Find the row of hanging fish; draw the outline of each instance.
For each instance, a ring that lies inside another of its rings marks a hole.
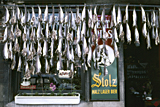
[[[96,41],[97,45],[96,46],[97,51],[93,54],[100,54],[100,51],[98,49],[98,45],[97,22],[98,20],[95,6],[94,13],[94,22],[92,16],[92,8],[88,10],[89,17],[88,26],[86,19],[86,7],[85,5],[82,11],[82,14],[79,13],[79,8],[77,8],[76,18],[71,9],[70,8],[70,12],[66,11],[63,14],[63,9],[59,5],[59,17],[57,23],[55,20],[54,11],[54,7],[52,7],[52,13],[49,17],[48,8],[47,4],[44,12],[44,16],[42,19],[42,12],[40,6],[38,6],[38,17],[36,17],[33,6],[32,9],[32,13],[31,15],[25,6],[24,8],[24,12],[17,7],[16,8],[16,13],[14,7],[12,11],[12,15],[8,14],[10,13],[7,7],[5,7],[6,11],[4,27],[5,27],[4,34],[3,42],[5,42],[4,47],[4,59],[9,59],[12,61],[11,68],[13,70],[22,71],[22,65],[24,64],[25,77],[29,79],[30,77],[36,73],[41,73],[42,68],[45,68],[45,73],[49,73],[51,67],[55,66],[54,63],[56,60],[56,66],[57,70],[70,69],[73,73],[76,64],[75,55],[82,61],[85,70],[87,71],[89,66],[91,68],[92,52],[92,47]],[[98,59],[95,63],[95,68],[98,69],[97,66]],[[92,35],[92,29],[94,29],[94,37],[89,35]],[[66,64],[67,68],[64,68],[64,64]],[[107,36],[107,33],[102,35]],[[105,37],[104,41],[108,38]],[[104,52],[107,51],[106,47]],[[105,13],[103,13],[104,18]],[[71,15],[71,18],[68,16]],[[98,55],[96,58],[100,56]],[[44,64],[44,66],[41,65]]]
[[[22,71],[22,62],[25,66],[25,77],[30,78],[31,74],[40,73],[44,67],[46,73],[50,73],[50,68],[54,67],[58,70],[69,69],[73,72],[76,64],[76,58],[81,61],[86,72],[91,65],[92,58],[93,60],[93,65],[95,69],[99,69],[99,63],[104,64],[104,76],[108,73],[106,66],[107,66],[106,61],[110,62],[108,55],[109,53],[105,45],[105,41],[107,41],[110,35],[106,32],[105,13],[105,7],[103,8],[100,20],[102,30],[102,34],[98,34],[97,25],[98,24],[97,9],[96,11],[97,6],[94,7],[94,12],[92,15],[92,7],[87,9],[85,4],[80,15],[79,8],[78,8],[75,16],[72,9],[63,11],[62,7],[59,4],[59,9],[58,20],[55,19],[54,7],[52,5],[52,12],[50,15],[48,11],[49,10],[47,4],[42,18],[42,13],[40,5],[38,7],[38,17],[36,17],[36,13],[34,12],[34,8],[33,6],[31,14],[27,8],[28,7],[24,7],[24,12],[17,6],[15,10],[14,8],[9,12],[9,8],[5,7],[6,11],[4,26],[5,27],[4,34],[3,42],[5,42],[4,47],[4,59],[11,59],[12,63],[11,65],[11,69],[15,69],[18,71]],[[119,38],[123,43],[126,37],[128,43],[131,44],[131,32],[129,24],[128,5],[126,6],[125,13],[123,21],[120,7],[119,6],[116,14],[115,4],[113,7],[111,14],[112,41],[115,57],[119,57],[119,53],[117,43],[119,43]],[[143,27],[142,29],[143,35],[146,39],[148,49],[151,48],[150,42],[149,29],[152,29],[152,38],[155,39],[156,46],[159,42],[158,29],[159,28],[158,23],[158,16],[153,9],[152,16],[150,24],[148,13],[147,16],[142,6],[141,5]],[[137,17],[135,7],[133,10],[133,23],[135,39],[135,43],[138,47],[140,45],[139,38],[139,34],[137,26]],[[98,42],[100,37],[103,42],[103,48],[100,49]],[[123,24],[127,25],[126,26],[126,33],[123,29]],[[96,46],[93,52],[92,46]]]

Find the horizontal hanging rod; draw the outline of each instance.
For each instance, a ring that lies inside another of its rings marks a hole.
[[[103,6],[101,7],[106,6],[111,6],[115,5],[116,6],[125,7],[127,4],[86,4],[86,7],[95,6]],[[128,4],[130,7],[141,7],[139,6],[148,7],[160,7],[160,5],[148,5],[138,4],[140,5],[134,4]],[[25,7],[23,6],[30,7],[37,7],[38,5],[38,4],[36,5],[26,5],[24,4],[20,5],[14,4],[16,5],[12,4],[14,5],[10,4],[8,5],[4,4],[0,4],[0,6],[12,6]],[[65,4],[62,5],[60,4],[61,7],[83,7],[85,6],[81,4],[69,5],[70,4],[63,5]],[[55,6],[53,7],[59,7],[59,4],[51,4],[53,3],[47,5],[49,7]],[[43,7],[47,6],[45,5],[41,5],[41,4],[38,6]]]

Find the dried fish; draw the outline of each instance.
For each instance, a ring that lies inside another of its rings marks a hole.
[[[120,24],[119,27],[119,38],[120,38],[123,43],[124,41],[124,33],[122,24]]]
[[[140,46],[139,38],[139,34],[138,29],[139,28],[135,27],[135,35],[134,33],[135,37],[135,42],[134,42],[136,46]]]
[[[128,5],[126,5],[124,18],[123,19],[123,23],[128,23],[129,19],[128,10]]]
[[[22,63],[21,56],[19,56],[19,58],[17,70],[19,72],[21,72],[21,67]]]
[[[93,29],[93,20],[92,15],[93,17],[92,12],[92,7],[91,5],[89,10],[88,8],[88,17],[89,15],[88,26],[89,28]]]
[[[3,42],[6,42],[8,38],[8,27],[5,27],[4,35],[3,38]]]
[[[44,20],[43,20],[46,24],[48,21],[48,6],[46,4],[46,8],[44,14]]]
[[[21,17],[20,14],[20,10],[18,6],[17,6],[16,10],[17,14],[16,12],[17,16],[17,18],[19,21]]]
[[[16,38],[14,45],[14,50],[15,54],[17,51],[19,54],[20,51],[20,47],[18,42],[18,38]]]
[[[12,12],[12,16],[10,20],[10,24],[12,24],[12,25],[16,23],[16,17],[15,12],[13,7]]]
[[[89,46],[89,50],[87,58],[87,63],[88,67],[91,67],[91,63],[92,55],[92,50],[90,44]]]
[[[131,33],[130,28],[128,23],[126,23],[126,33],[127,43],[131,44]]]
[[[3,51],[4,59],[7,60],[9,58],[8,53],[9,52],[8,47],[8,42],[9,41],[5,42]]]
[[[36,74],[41,73],[41,66],[40,57],[41,56],[37,55],[36,62]]]
[[[154,9],[151,13],[151,26],[154,27],[155,27],[155,23],[156,25],[155,21],[156,23],[156,17]]]
[[[151,28],[151,24],[149,18],[149,13],[146,13],[147,17],[146,20],[147,18],[147,26],[150,30]]]
[[[114,42],[114,51],[115,57],[119,57],[119,53],[118,48],[116,42]]]
[[[47,57],[48,50],[48,46],[46,45],[48,45],[47,40],[44,40],[43,51],[43,57]]]
[[[77,10],[75,22],[77,26],[80,26],[81,20],[81,18],[79,14],[79,7],[76,8]]]
[[[140,5],[141,9],[142,19],[142,23],[145,23],[146,21],[146,16],[144,8],[141,6]]]
[[[49,73],[50,69],[50,68],[47,58],[45,58],[45,73]]]
[[[145,39],[147,36],[147,32],[146,23],[144,23],[142,29],[142,33]]]
[[[60,24],[63,23],[64,19],[64,14],[61,6],[59,4],[59,22]]]
[[[12,47],[12,40],[11,42],[10,40],[9,45],[10,43],[8,53],[8,59],[9,57],[12,61],[13,60],[13,56]]]
[[[22,32],[19,28],[17,23],[15,33],[16,37],[21,37]]]
[[[81,18],[82,22],[84,22],[86,18],[86,5],[85,3],[82,11],[82,17]]]
[[[122,16],[120,6],[118,6],[118,10],[117,17],[117,24],[119,24],[119,26],[122,22]]]
[[[157,26],[155,33],[155,45],[158,45],[159,41],[160,43],[158,33],[158,28]]]
[[[41,22],[42,22],[42,13],[41,8],[38,4],[38,21]]]
[[[136,27],[137,25],[137,16],[135,8],[133,10],[133,27]]]
[[[13,58],[11,66],[11,69],[14,70],[16,65],[16,55],[14,53]]]
[[[147,45],[147,49],[151,49],[151,43],[149,34],[149,30],[147,33],[146,41]]]
[[[9,21],[10,16],[8,8],[5,6],[6,11],[5,16],[5,23],[6,25]]]

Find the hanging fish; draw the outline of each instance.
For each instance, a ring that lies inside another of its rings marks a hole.
[[[40,57],[41,56],[37,55],[36,62],[36,74],[41,73],[41,66]]]
[[[73,13],[71,9],[70,8],[71,12],[71,21],[70,19],[71,23],[70,21],[70,27],[72,30],[76,30],[75,18]]]
[[[29,10],[28,12],[27,15],[28,13],[27,20],[27,24],[30,25],[31,16]]]
[[[113,5],[112,15],[113,19],[113,26],[117,26],[116,18],[116,14],[115,5]]]
[[[92,7],[91,5],[89,10],[88,8],[88,17],[89,15],[88,26],[89,28],[93,29],[93,20],[92,15],[93,17],[92,12]]]
[[[53,58],[51,58],[50,61],[50,67],[53,67],[54,66],[53,62]]]
[[[19,28],[17,23],[15,33],[16,37],[21,37],[22,32]]]
[[[8,27],[5,27],[5,29],[3,37],[3,42],[6,42],[8,38]]]
[[[55,21],[54,16],[54,6],[52,6],[52,14],[50,16],[49,20],[49,24],[50,26],[54,24],[54,19]]]
[[[62,68],[62,63],[61,54],[59,54],[59,59],[57,63],[57,70],[61,70]]]
[[[49,35],[49,27],[48,23],[46,23],[45,32],[45,36],[48,41]]]
[[[14,53],[13,58],[11,66],[11,69],[14,70],[16,65],[16,55]]]
[[[48,6],[46,4],[46,8],[44,14],[44,20],[43,20],[46,24],[48,21]]]
[[[117,17],[117,24],[120,24],[118,25],[122,24],[122,16],[120,6],[118,6],[118,10]]]
[[[8,57],[9,58],[12,60],[13,60],[13,56],[12,47],[12,41],[10,41],[9,44]]]
[[[155,20],[156,18],[155,23],[155,27],[158,28],[159,28],[159,19],[158,12],[156,12],[156,16]]]
[[[38,4],[38,21],[41,22],[42,22],[42,13],[41,8]]]
[[[86,17],[86,5],[85,3],[82,11],[82,17],[81,18],[82,22],[85,21]]]
[[[126,23],[126,33],[127,43],[131,44],[131,33],[130,28],[128,23]]]
[[[57,40],[57,30],[55,30],[55,27],[52,28],[51,37],[52,39]],[[54,26],[54,25],[53,25]]]
[[[74,72],[74,65],[75,64],[71,63],[70,72],[70,78],[73,78]]]
[[[17,37],[14,44],[14,50],[15,54],[17,51],[19,54],[20,50],[20,48]]]
[[[27,29],[25,24],[24,29],[24,30],[22,38],[23,41],[27,41]]]
[[[86,22],[83,22],[81,33],[81,41],[82,41],[84,36],[86,36]]]
[[[147,45],[147,49],[151,49],[151,43],[149,34],[149,30],[147,33],[146,41]]]
[[[46,57],[48,52],[48,48],[47,43],[48,45],[47,40],[44,40],[43,51],[43,57]]]
[[[78,26],[77,29],[77,34],[76,41],[77,39],[77,44],[80,42],[81,38],[80,26]]]
[[[149,18],[149,13],[147,11],[146,16],[147,14],[146,20],[147,18],[147,25],[150,30],[151,28],[151,24]]]
[[[118,48],[116,42],[114,42],[114,51],[115,57],[119,57],[119,53]]]
[[[23,46],[22,53],[23,57],[26,57],[27,55],[27,42],[25,41],[23,42]]]
[[[155,45],[158,45],[159,41],[160,43],[158,33],[158,28],[156,28],[155,35]]]
[[[32,7],[32,13],[31,24],[32,26],[35,25],[36,16],[34,11],[34,7]]]
[[[140,5],[141,9],[142,19],[142,23],[145,23],[146,21],[146,16],[144,8],[141,6]]]
[[[25,62],[25,76],[27,79],[31,78],[31,77],[29,69],[28,62]]]
[[[108,73],[108,71],[106,67],[106,64],[104,64],[104,75],[105,77]],[[105,61],[106,63],[106,58]]]
[[[89,50],[87,58],[87,63],[88,67],[91,67],[91,63],[92,55],[92,50],[90,44],[89,46]]]
[[[9,40],[14,42],[15,41],[15,37],[13,29],[14,25],[11,25],[11,29],[9,37]],[[4,34],[5,34],[5,33],[4,32]]]
[[[81,18],[79,14],[79,7],[75,8],[77,9],[75,22],[77,26],[80,26],[81,20]]]
[[[54,52],[59,53],[61,54],[62,52],[62,40],[64,39],[60,38],[59,39],[58,46],[56,51]]]
[[[133,27],[136,27],[137,25],[137,16],[135,8],[133,10]]]
[[[79,59],[81,58],[81,49],[79,44],[77,43],[76,47],[76,51],[75,51]]]
[[[31,29],[30,40],[31,42],[35,42],[35,27],[34,29],[32,25]],[[38,34],[37,35],[38,37]]]
[[[155,21],[156,23],[156,17],[154,9],[151,13],[151,26],[154,27],[155,27],[155,23],[156,25]]]
[[[139,33],[137,27],[135,27],[135,35],[134,33],[135,37],[135,42],[134,42],[136,46],[140,46],[139,37]]]
[[[93,22],[95,25],[98,21],[97,10],[97,6],[95,6],[94,9]]]
[[[26,36],[27,40],[31,41],[30,40],[30,28],[27,28]]]
[[[35,73],[35,68],[33,64],[33,61],[32,61],[29,71],[33,76]]]
[[[25,12],[24,15],[22,11],[21,14],[22,12],[21,20],[21,24],[23,27],[26,23],[27,19],[27,9],[28,8],[24,7],[25,8]]]
[[[64,19],[64,14],[61,6],[59,4],[59,22],[60,24],[63,23]]]
[[[123,43],[124,41],[124,36],[123,25],[121,23],[119,26],[119,38],[120,38]]]
[[[146,23],[143,23],[142,32],[142,33],[144,37],[145,39],[147,35],[147,32]]]
[[[8,47],[8,42],[9,41],[5,42],[3,51],[4,59],[7,60],[9,58],[8,53],[9,52]]]
[[[113,33],[114,41],[118,43],[119,41],[117,31],[116,27],[114,27],[113,30],[114,32]]]
[[[34,51],[33,48],[33,43],[31,42],[30,44],[29,53],[27,57],[28,60],[31,61],[33,60],[33,57],[35,53],[32,51]]]
[[[152,39],[155,39],[156,37],[155,31],[155,27],[152,27]]]
[[[59,27],[59,32],[58,30],[59,34],[59,36],[58,34],[59,38],[63,38],[62,33],[62,24],[60,24]]]
[[[105,7],[104,7],[101,14],[101,21],[100,19],[102,26],[105,25]]]
[[[128,19],[129,21],[128,9],[128,5],[127,3],[125,10],[125,14],[123,19],[123,23],[128,23],[129,22]]]
[[[17,12],[16,15],[18,20],[20,21],[21,16],[20,15],[20,10],[18,6],[17,5],[16,12]]]
[[[42,49],[40,41],[38,41],[38,42],[37,55],[39,55],[39,57],[42,53]]]
[[[74,55],[73,46],[71,44],[71,55],[70,53],[71,57],[71,62],[74,63],[75,62],[74,59]]]
[[[54,39],[51,39],[50,52],[51,60],[54,56]]]
[[[16,23],[16,17],[15,12],[13,7],[12,12],[12,16],[10,20],[10,24],[12,24],[12,25]]]
[[[45,58],[45,73],[49,73],[50,69],[50,68],[47,58]]]
[[[84,36],[83,41],[83,55],[84,57],[87,53],[88,55],[89,48],[88,50],[86,38]]]
[[[5,16],[5,23],[6,25],[9,21],[10,16],[8,8],[5,6],[6,11]]]
[[[21,56],[19,54],[19,58],[17,70],[19,72],[21,72],[21,67],[22,63]]]
[[[38,28],[36,33],[37,35],[37,41],[41,40],[41,36],[42,32],[41,23],[39,21],[38,26]],[[33,27],[32,30],[33,32]]]

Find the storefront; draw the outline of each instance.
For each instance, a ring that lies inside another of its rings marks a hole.
[[[76,104],[80,106],[92,106],[90,107],[105,106],[127,107],[134,102],[128,102],[133,98],[127,97],[131,94],[135,97],[140,96],[140,102],[145,103],[144,90],[134,90],[138,85],[142,86],[149,79],[148,77],[151,67],[155,63],[159,63],[159,48],[155,44],[160,42],[154,39],[149,41],[148,38],[144,39],[144,35],[148,37],[148,33],[144,34],[144,30],[152,34],[152,30],[148,28],[148,22],[142,22],[144,16],[140,14],[144,7],[145,12],[151,14],[148,12],[154,13],[155,17],[155,22],[150,18],[152,26],[158,19],[158,9],[149,10],[156,7],[153,5],[140,5],[131,5],[117,4],[99,4],[95,5],[87,4],[68,5],[63,4],[58,5],[54,4],[44,4],[35,5],[34,3],[30,5],[27,2],[26,5],[7,4],[3,9],[4,16],[2,21],[3,25],[1,49],[2,51],[1,62],[4,66],[0,69],[4,69],[7,71],[1,75],[6,75],[5,80],[2,80],[2,92],[8,92],[1,94],[5,97],[2,101],[2,106],[25,105],[35,104],[37,106],[41,105],[44,106],[48,104],[55,106],[63,104],[63,105],[70,104]],[[136,8],[136,12],[137,18],[133,19],[132,14],[135,6]],[[159,29],[158,25],[153,26],[156,38],[157,38],[157,29]],[[151,59],[153,63],[150,66],[149,62]],[[154,58],[147,58],[154,54]],[[151,41],[152,50],[150,48],[150,41]],[[137,86],[134,84],[140,81]],[[135,33],[137,27],[139,31]],[[149,54],[143,56],[145,52]],[[146,29],[144,28],[146,23],[147,23]],[[157,64],[154,68],[160,66]],[[146,104],[139,105],[142,107]],[[136,24],[132,27],[132,23]],[[144,40],[148,40],[146,44]],[[157,70],[158,73],[159,68]]]

